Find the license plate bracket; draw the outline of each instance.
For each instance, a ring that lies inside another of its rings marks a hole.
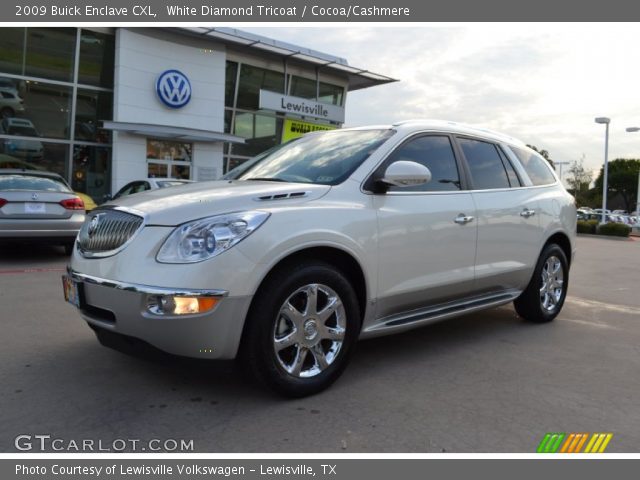
[[[73,305],[77,308],[80,308],[81,304],[80,289],[81,284],[73,280],[70,276],[66,275],[62,275],[63,292],[65,300],[69,303]]]

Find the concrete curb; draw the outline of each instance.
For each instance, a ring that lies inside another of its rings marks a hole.
[[[629,237],[620,237],[608,235],[588,234],[582,233],[578,233],[577,235],[578,237],[597,238],[610,240],[623,241],[635,241],[635,240]]]

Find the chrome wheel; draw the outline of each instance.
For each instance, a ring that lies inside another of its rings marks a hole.
[[[335,361],[342,347],[346,331],[346,315],[344,305],[337,293],[328,286],[321,284],[308,284],[298,289],[286,299],[281,307],[275,322],[273,332],[273,347],[278,363],[283,370],[294,377],[305,378],[317,376]]]
[[[555,256],[550,256],[546,261],[543,267],[541,274],[540,301],[543,310],[548,311],[553,311],[558,305],[563,295],[564,283],[564,271],[560,259]]]

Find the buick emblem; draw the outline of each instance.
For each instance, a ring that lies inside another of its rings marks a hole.
[[[87,232],[89,237],[91,237],[94,235],[98,228],[100,221],[101,214],[98,214],[92,218],[89,224],[88,230]]]
[[[31,196],[32,200],[37,200],[39,197],[40,196],[36,193],[33,193]]]
[[[167,70],[158,77],[156,84],[156,92],[160,100],[168,107],[176,109],[183,107],[190,101],[191,95],[191,85],[187,77],[181,72],[177,70]]]

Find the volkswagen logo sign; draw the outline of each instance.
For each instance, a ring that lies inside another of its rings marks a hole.
[[[187,77],[181,72],[177,70],[168,70],[161,73],[156,82],[156,92],[159,98],[167,107],[177,109],[185,106],[191,100],[191,85]]]
[[[32,200],[37,200],[39,197],[38,193],[33,193],[31,196]]]

